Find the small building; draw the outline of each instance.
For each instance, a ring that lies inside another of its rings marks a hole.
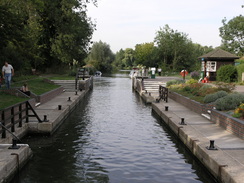
[[[210,52],[199,57],[197,57],[201,60],[202,64],[201,68],[202,74],[202,78],[206,77],[207,76],[210,81],[215,81],[216,79],[216,73],[219,68],[223,65],[225,65],[229,64],[233,65],[235,64],[234,60],[239,58],[239,57],[235,55],[221,49],[217,48]]]

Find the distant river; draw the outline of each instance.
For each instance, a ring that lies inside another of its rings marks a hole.
[[[151,107],[144,104],[138,95],[132,91],[131,81],[127,75],[129,74],[117,74],[110,77],[95,78],[93,91],[87,95],[86,99],[79,104],[73,112],[53,136],[49,137],[27,137],[24,141],[29,144],[35,155],[30,162],[21,172],[20,177],[15,179],[12,183],[116,183],[210,183],[214,182],[211,178],[186,149],[172,134],[151,112]]]

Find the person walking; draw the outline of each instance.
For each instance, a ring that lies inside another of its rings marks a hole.
[[[8,62],[5,62],[4,66],[2,68],[2,75],[4,80],[5,78],[5,83],[7,88],[9,89],[10,87],[12,76],[14,76],[14,67],[13,69],[12,65],[8,64]]]

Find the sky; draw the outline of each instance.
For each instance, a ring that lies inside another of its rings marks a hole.
[[[88,4],[88,10],[87,14],[96,25],[96,30],[93,34],[92,42],[102,41],[110,45],[111,50],[115,53],[121,49],[132,48],[134,49],[136,44],[140,44],[144,43],[153,42],[157,32],[167,24],[168,24],[171,29],[187,34],[188,38],[192,40],[192,42],[201,44],[203,46],[211,46],[216,47],[221,45],[221,38],[219,35],[219,28],[223,25],[222,20],[226,17],[227,21],[239,15],[244,15],[244,8],[241,7],[244,5],[244,0],[98,0],[97,7],[92,4]]]

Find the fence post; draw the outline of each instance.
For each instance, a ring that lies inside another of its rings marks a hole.
[[[2,114],[2,124],[5,125],[5,112],[3,109]],[[2,138],[6,138],[6,130],[3,126],[2,129]]]
[[[22,127],[22,104],[20,104],[19,107],[19,121],[20,119],[19,123],[19,127]]]
[[[28,103],[26,101],[26,107],[25,105],[26,110],[25,108],[26,112],[26,123],[30,122],[29,121],[29,116]]]
[[[11,110],[11,132],[15,132],[15,123],[14,118],[15,116],[14,111],[14,107],[12,107]]]

